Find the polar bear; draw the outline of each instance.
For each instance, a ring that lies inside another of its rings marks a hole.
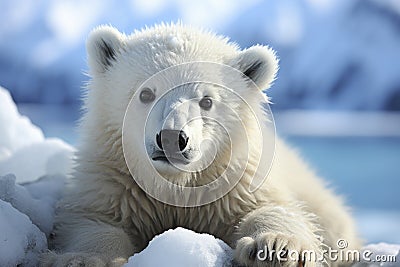
[[[288,147],[268,126],[272,119],[267,109],[268,99],[261,91],[270,87],[278,69],[278,61],[272,48],[258,45],[243,50],[223,36],[179,24],[162,24],[126,35],[110,26],[100,26],[91,32],[87,41],[88,60],[90,80],[85,99],[85,113],[80,124],[81,138],[77,154],[76,167],[57,212],[54,230],[49,242],[53,251],[43,254],[41,266],[122,266],[132,254],[142,251],[154,236],[172,228],[182,227],[214,235],[234,248],[234,266],[270,266],[276,265],[295,266],[304,262],[308,265],[330,264],[339,266],[350,262],[329,260],[324,250],[328,248],[337,249],[338,240],[347,244],[340,249],[357,249],[360,245],[353,221],[340,197],[332,193],[292,148]],[[299,257],[303,251],[315,251],[314,258]],[[266,260],[262,260],[261,253],[276,251]],[[288,254],[294,251],[300,253],[294,258]]]

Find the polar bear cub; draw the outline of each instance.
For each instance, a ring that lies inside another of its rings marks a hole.
[[[101,26],[91,32],[87,41],[87,49],[90,80],[85,97],[85,113],[80,124],[81,138],[76,159],[77,166],[58,209],[54,230],[50,243],[53,251],[43,255],[41,266],[122,266],[132,254],[142,251],[154,236],[172,228],[183,227],[216,236],[234,248],[234,264],[241,266],[268,266],[279,265],[296,266],[304,261],[307,265],[319,265],[327,262],[332,265],[348,264],[348,261],[333,261],[324,253],[327,248],[337,249],[338,239],[347,241],[345,250],[357,249],[360,245],[353,222],[341,199],[331,192],[299,156],[268,128],[272,121],[268,108],[268,99],[261,91],[270,87],[278,69],[278,61],[272,48],[258,45],[242,50],[226,38],[212,33],[179,24],[162,24],[126,35],[109,26]],[[303,251],[312,251],[316,254],[308,258],[300,256]],[[264,252],[274,252],[268,259],[259,256]],[[299,253],[294,259],[291,252]]]

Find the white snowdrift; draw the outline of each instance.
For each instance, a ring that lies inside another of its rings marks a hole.
[[[10,93],[6,90],[0,86],[0,161],[13,153],[13,152],[27,145],[37,142],[42,142],[44,138],[43,132],[37,127],[30,122],[29,118],[19,115],[17,108],[12,99]]]
[[[46,234],[48,236],[53,226],[54,211],[56,202],[60,197],[65,181],[65,175],[71,171],[73,148],[61,140],[57,139],[46,139],[40,129],[31,123],[28,118],[20,115],[8,91],[0,87],[0,266],[4,267],[25,266],[37,266],[39,254],[47,249]]]
[[[0,200],[0,266],[6,267],[22,266],[36,266],[38,262],[38,255],[47,248],[47,244],[45,234],[40,231],[30,220],[26,215],[13,208],[10,203]]]
[[[60,174],[65,175],[69,174],[72,166],[72,157],[73,151],[72,147],[59,139],[51,138],[25,146],[17,150],[5,159],[0,161],[0,175],[11,173],[15,174],[17,178],[17,182],[22,183],[35,180],[44,175],[53,175]]]
[[[56,202],[60,195],[65,181],[64,176],[59,175],[57,176],[45,176],[33,185],[22,186],[15,183],[16,177],[12,174],[0,177],[0,200],[10,203],[13,207],[28,216],[32,222],[34,224],[43,232],[47,235],[51,232],[53,225],[54,210]]]
[[[221,240],[217,239],[211,235],[207,234],[202,234],[196,233],[190,230],[179,227],[173,230],[169,230],[160,235],[156,236],[149,244],[147,248],[141,252],[129,258],[128,263],[123,267],[152,267],[156,266],[171,267],[182,267],[186,266],[197,267],[216,267],[231,266],[232,252],[231,248]]]
[[[72,155],[74,150],[71,146],[59,139],[54,138],[50,139],[45,138],[42,131],[36,126],[32,124],[28,118],[19,114],[17,108],[8,91],[0,86],[0,175],[5,175],[11,173],[15,174],[19,183],[33,181],[44,175],[52,175],[59,174],[66,175],[70,172],[72,165]]]
[[[361,261],[358,263],[353,265],[353,267],[362,267],[366,266],[373,267],[400,267],[400,245],[396,245],[383,243],[379,243],[377,244],[370,244],[364,247],[361,251]]]
[[[53,226],[54,211],[56,202],[60,196],[65,183],[65,177],[60,175],[56,176],[46,176],[33,183],[22,186],[15,183],[16,179],[14,175],[11,174],[6,176],[0,177],[0,266],[5,267],[13,267],[22,264],[22,266],[37,266],[39,255],[47,249],[46,234],[48,236]]]

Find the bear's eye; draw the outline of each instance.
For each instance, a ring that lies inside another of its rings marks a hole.
[[[144,103],[149,103],[155,100],[155,95],[153,91],[149,88],[144,88],[140,93],[139,97],[141,102]]]
[[[206,110],[210,110],[212,106],[213,103],[211,98],[212,97],[207,96],[203,97],[199,102],[199,105],[202,109]]]

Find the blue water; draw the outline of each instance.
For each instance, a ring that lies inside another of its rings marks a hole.
[[[308,160],[316,171],[327,180],[336,191],[344,196],[350,205],[357,208],[370,209],[383,209],[400,211],[400,138],[394,137],[307,137],[291,136],[286,139],[299,149],[304,158]]]

